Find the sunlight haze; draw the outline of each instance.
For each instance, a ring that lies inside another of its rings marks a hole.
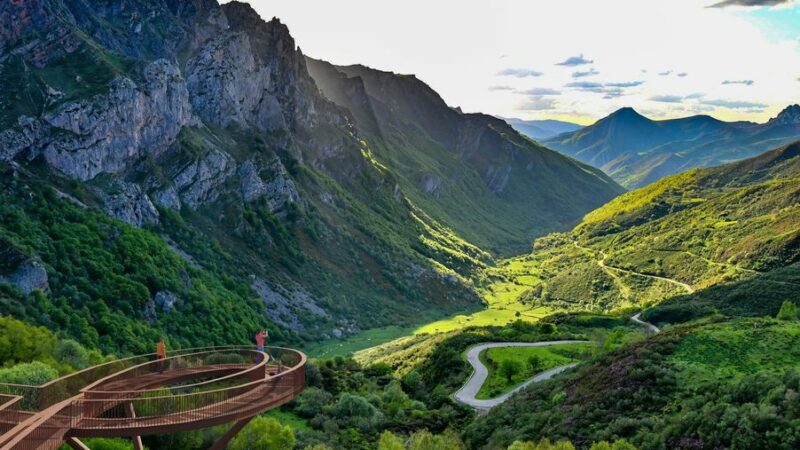
[[[364,0],[279,2],[255,0],[251,3],[266,20],[274,16],[285,22],[305,54],[341,65],[360,63],[378,69],[415,75],[441,94],[447,103],[467,111],[530,119],[559,118],[587,124],[625,105],[653,118],[668,118],[707,113],[724,120],[766,121],[789,103],[800,101],[800,32],[800,6],[793,4],[771,8],[709,7],[712,2],[702,0],[593,2],[576,0],[524,2],[501,0],[490,3],[471,0],[376,2]]]

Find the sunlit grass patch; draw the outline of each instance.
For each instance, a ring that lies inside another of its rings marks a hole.
[[[592,354],[592,344],[571,344],[543,347],[513,347],[491,348],[481,353],[481,360],[489,370],[489,376],[477,395],[477,399],[487,399],[496,397],[505,393],[537,374],[553,368],[561,366],[587,358]],[[503,364],[515,366],[517,371],[509,378],[503,371]],[[505,364],[504,361],[511,361]]]
[[[367,330],[342,340],[329,340],[318,343],[305,349],[307,354],[312,357],[319,358],[330,358],[338,356],[349,356],[360,350],[379,345],[384,343],[407,335],[413,332],[414,327],[389,326]]]

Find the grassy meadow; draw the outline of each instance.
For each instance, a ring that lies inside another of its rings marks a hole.
[[[544,347],[508,347],[488,349],[481,353],[481,360],[489,370],[489,376],[475,398],[482,399],[489,399],[504,394],[535,375],[550,369],[586,359],[594,353],[594,344],[572,344]],[[512,375],[510,380],[503,372],[502,367],[505,361],[511,361],[514,366],[518,367],[519,371]]]

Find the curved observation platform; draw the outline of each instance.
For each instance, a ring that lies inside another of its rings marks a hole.
[[[254,416],[290,401],[304,389],[306,356],[299,351],[278,347],[269,347],[263,352],[247,347],[213,347],[176,351],[169,358],[158,360],[155,354],[137,356],[113,361],[76,372],[40,386],[0,384],[0,450],[43,450],[56,449],[65,442],[77,450],[89,450],[79,439],[85,437],[130,437],[136,449],[141,449],[141,436],[195,430],[232,422],[236,423],[211,449],[223,449],[233,436]]]

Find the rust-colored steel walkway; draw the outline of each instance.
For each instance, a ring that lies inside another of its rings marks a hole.
[[[288,402],[304,389],[306,356],[301,352],[287,348],[269,347],[263,352],[247,347],[214,347],[177,351],[169,358],[158,360],[154,354],[137,356],[113,361],[76,372],[40,386],[0,384],[0,450],[55,450],[65,442],[77,450],[89,450],[79,439],[85,437],[127,437],[132,439],[136,450],[142,449],[141,436],[194,430],[232,422],[236,423],[211,449],[222,450],[234,435],[254,416]]]

